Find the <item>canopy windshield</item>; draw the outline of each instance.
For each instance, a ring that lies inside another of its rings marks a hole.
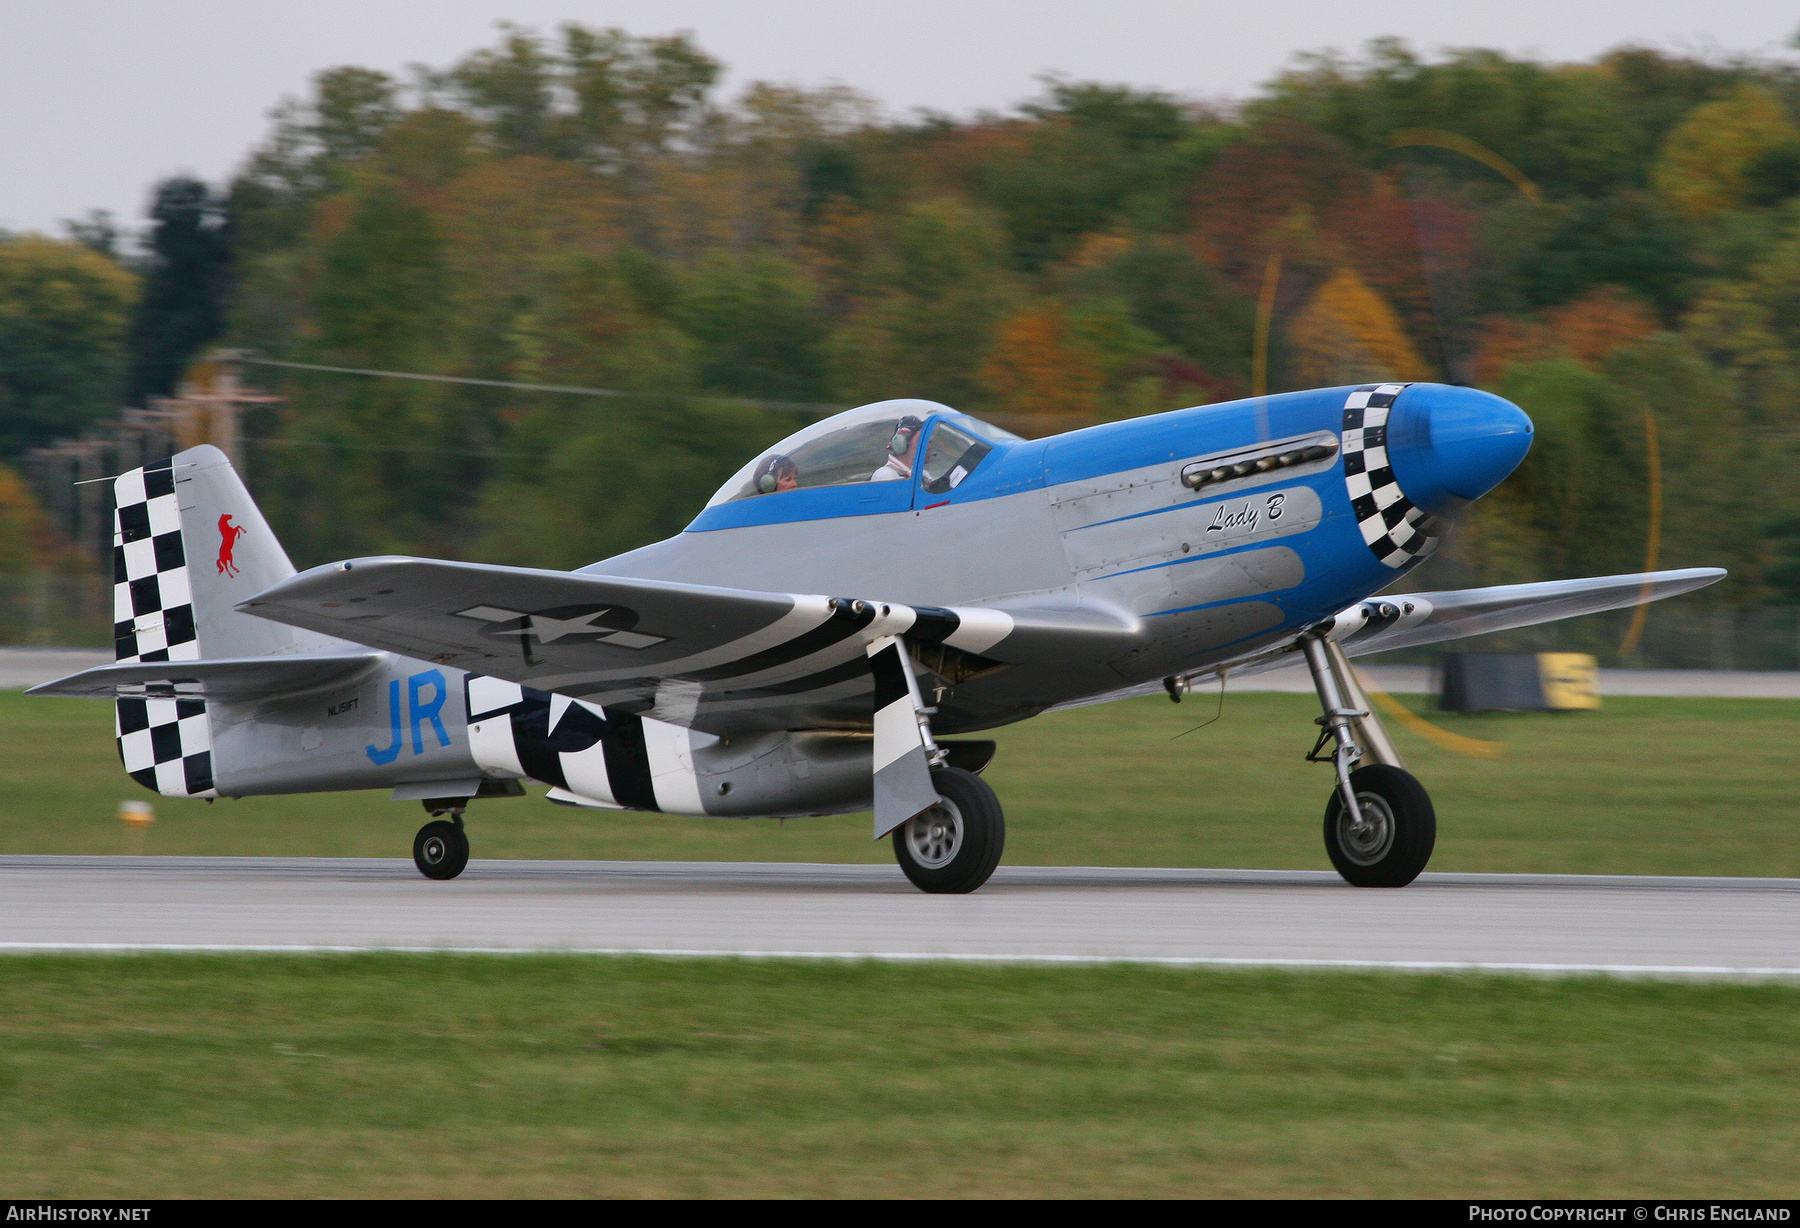
[[[801,489],[911,478],[918,445],[926,422],[935,415],[944,417],[962,429],[993,443],[1018,441],[1020,437],[934,402],[903,399],[876,403],[834,415],[789,436],[745,466],[716,493],[707,506]]]

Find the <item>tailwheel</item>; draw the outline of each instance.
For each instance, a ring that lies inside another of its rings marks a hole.
[[[1373,763],[1350,772],[1349,779],[1361,812],[1357,817],[1348,814],[1339,791],[1334,790],[1324,816],[1324,836],[1327,852],[1335,868],[1346,881],[1360,887],[1402,887],[1413,881],[1426,866],[1435,845],[1435,812],[1428,794],[1416,778],[1402,768]]]
[[[448,880],[457,877],[466,867],[470,854],[470,845],[459,814],[454,821],[439,819],[425,824],[416,835],[413,847],[414,864],[425,877],[436,880]]]
[[[900,867],[913,884],[927,893],[969,893],[986,883],[1000,860],[1005,838],[1003,810],[995,793],[980,777],[959,768],[945,767],[931,771],[931,781],[939,796],[938,804],[907,821],[893,832],[893,844]]]

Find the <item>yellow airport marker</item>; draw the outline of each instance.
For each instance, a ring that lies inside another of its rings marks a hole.
[[[134,799],[124,799],[119,802],[117,813],[121,821],[132,827],[144,827],[154,822],[155,818],[153,805],[149,801]]]
[[[1602,706],[1598,685],[1598,671],[1596,657],[1583,653],[1538,653],[1537,657],[1542,688],[1547,706],[1553,710],[1595,710]]]

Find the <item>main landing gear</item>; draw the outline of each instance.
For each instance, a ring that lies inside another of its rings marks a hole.
[[[468,798],[428,799],[422,803],[434,819],[423,826],[416,835],[413,845],[413,858],[418,869],[425,877],[436,880],[448,880],[457,877],[466,867],[470,854],[470,846],[463,822],[463,810]]]
[[[1005,838],[1003,810],[993,790],[977,774],[992,758],[992,742],[937,743],[930,726],[938,708],[926,704],[905,641],[897,636],[873,642],[867,651],[874,683],[872,763],[875,838],[890,834],[897,861],[906,877],[922,891],[935,894],[972,893],[990,878],[1002,855]]]
[[[1402,887],[1414,880],[1429,861],[1435,842],[1435,813],[1430,799],[1420,782],[1407,771],[1356,679],[1341,646],[1318,632],[1301,637],[1300,644],[1322,705],[1321,732],[1308,760],[1332,763],[1338,781],[1324,816],[1324,840],[1332,864],[1346,881],[1360,887]],[[1329,757],[1319,754],[1329,741],[1335,743]]]
[[[938,803],[895,829],[891,838],[900,867],[913,884],[927,893],[969,893],[983,885],[995,870],[1004,849],[1005,831],[1002,807],[993,789],[975,773],[946,765],[931,771],[931,781],[939,796]]]

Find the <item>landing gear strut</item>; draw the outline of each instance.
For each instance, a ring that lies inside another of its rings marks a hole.
[[[875,837],[890,834],[896,858],[907,879],[924,892],[952,894],[973,892],[988,880],[1002,856],[1005,836],[1003,812],[996,794],[975,772],[952,764],[952,748],[941,747],[932,736],[931,719],[938,709],[925,703],[905,641],[897,636],[871,643],[868,653],[875,684],[873,758]],[[988,759],[977,745],[969,744],[957,758],[978,770]]]
[[[1426,790],[1405,767],[1362,690],[1340,645],[1315,631],[1299,640],[1322,706],[1321,732],[1308,760],[1332,763],[1337,784],[1325,812],[1324,837],[1329,858],[1342,877],[1355,886],[1398,887],[1407,885],[1426,867],[1435,843],[1435,812]],[[1320,754],[1328,742],[1334,743],[1329,757]]]
[[[429,813],[437,817],[423,826],[414,837],[413,854],[416,867],[425,877],[436,880],[448,880],[457,877],[466,867],[470,854],[470,846],[463,822],[463,808],[467,799],[428,799],[423,803]]]

